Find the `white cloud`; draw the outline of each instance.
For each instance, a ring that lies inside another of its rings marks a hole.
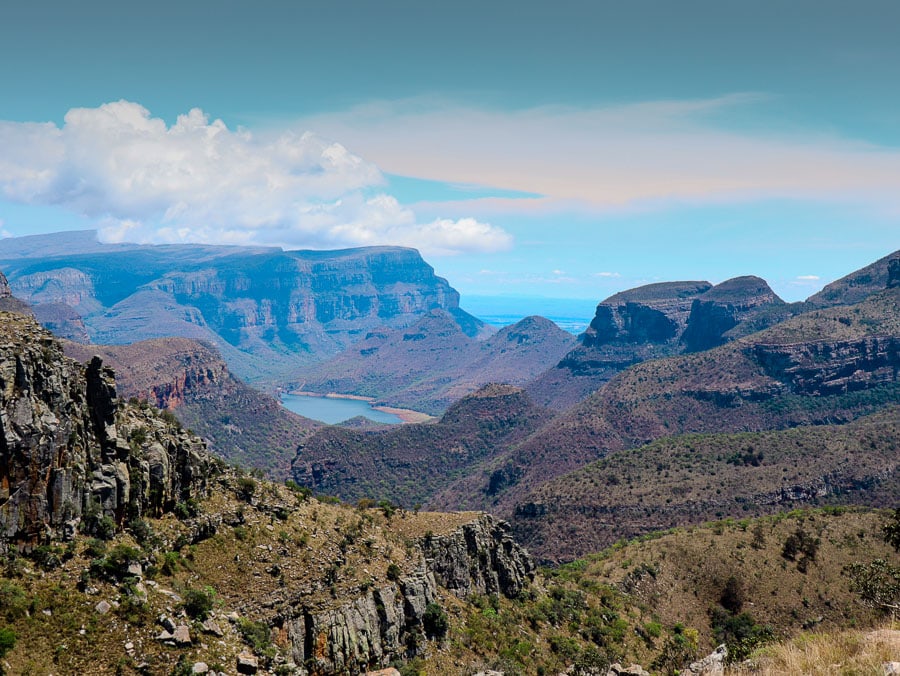
[[[797,280],[806,281],[819,281],[820,277],[816,275],[800,275],[796,277]]]
[[[785,134],[728,130],[714,124],[712,115],[732,108],[766,100],[758,95],[732,95],[714,99],[691,101],[658,101],[590,108],[546,107],[514,111],[480,109],[424,99],[367,104],[346,112],[307,117],[303,125],[340,140],[377,163],[386,172],[454,183],[466,182],[543,195],[542,199],[483,198],[471,203],[457,202],[457,209],[478,207],[479,213],[570,209],[576,206],[592,209],[678,200],[731,200],[764,197],[787,197],[823,199],[879,199],[897,205],[896,183],[900,172],[900,150],[833,136],[797,133]]]
[[[231,130],[220,120],[211,121],[200,109],[193,109],[170,126],[136,103],[120,101],[93,108],[70,109],[62,126],[0,121],[0,195],[11,202],[62,206],[99,221],[101,236],[109,241],[249,243],[315,248],[385,244],[412,245],[431,255],[506,249],[512,244],[509,234],[499,228],[464,217],[419,223],[414,213],[387,194],[375,194],[386,183],[378,167],[337,144],[311,133],[291,130],[257,135],[243,129]]]
[[[617,278],[621,277],[621,273],[615,272],[604,271],[602,272],[591,273],[595,277],[606,278]]]

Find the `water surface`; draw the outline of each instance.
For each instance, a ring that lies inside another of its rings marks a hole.
[[[328,397],[284,394],[281,398],[282,405],[289,410],[305,417],[330,424],[337,424],[358,416],[362,416],[379,423],[397,424],[403,422],[398,416],[374,409],[369,402],[363,400]]]

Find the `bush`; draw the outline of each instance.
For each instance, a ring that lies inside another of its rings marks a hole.
[[[427,605],[423,618],[423,627],[428,638],[435,639],[443,638],[446,634],[449,628],[449,621],[447,615],[437,603],[431,603]]]
[[[127,576],[129,565],[140,561],[142,555],[139,550],[120,543],[114,547],[108,554],[92,561],[90,565],[90,574],[95,577],[117,581]]]
[[[257,483],[255,479],[247,476],[243,476],[237,479],[238,496],[246,502],[250,502],[255,494],[257,487]]]
[[[190,589],[185,592],[182,606],[188,616],[194,619],[201,620],[205,620],[214,607],[215,599],[215,592],[212,588],[207,586],[202,589]]]
[[[26,615],[29,605],[29,601],[24,590],[17,584],[8,580],[2,580],[0,583],[0,613],[4,616],[7,621],[12,622]]]
[[[17,637],[13,630],[6,628],[2,628],[0,631],[0,659],[4,658],[15,646]]]
[[[263,654],[269,648],[271,641],[271,633],[269,627],[263,622],[258,622],[242,618],[238,621],[238,630],[244,640],[258,652]]]
[[[387,569],[387,579],[391,581],[398,581],[402,575],[402,571],[400,567],[394,563],[390,563]]]

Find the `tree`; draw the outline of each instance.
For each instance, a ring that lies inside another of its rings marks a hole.
[[[884,540],[898,552],[900,552],[900,507],[897,507],[894,512],[893,516],[882,528]]]
[[[883,559],[877,559],[868,564],[857,562],[845,567],[844,572],[851,578],[851,590],[858,594],[863,602],[870,606],[884,608],[894,614],[900,609],[900,567],[891,564]]]

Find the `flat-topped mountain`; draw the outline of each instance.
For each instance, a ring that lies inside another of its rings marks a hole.
[[[476,340],[465,334],[453,316],[442,310],[433,310],[413,326],[405,329],[374,331],[339,355],[311,370],[297,386],[316,392],[335,392],[373,397],[381,402],[440,415],[451,404],[489,382],[500,382],[516,385],[524,384],[557,362],[575,343],[575,338],[543,317],[528,317],[502,329],[486,340]]]
[[[642,363],[625,370],[591,396],[551,422],[511,452],[509,462],[518,469],[521,483],[508,497],[500,496],[499,512],[513,508],[510,497],[525,486],[535,487],[554,476],[616,451],[639,446],[661,437],[690,432],[712,433],[780,429],[798,425],[846,422],[898,400],[900,361],[900,288],[884,290],[857,304],[809,312],[762,331],[705,352],[681,355]]]
[[[730,279],[715,286],[703,281],[687,281],[656,283],[617,293],[601,302],[589,327],[579,338],[579,344],[554,367],[548,370],[526,386],[537,403],[562,411],[583,399],[625,368],[642,361],[707,349],[782,321],[798,311],[796,307],[787,305],[758,277],[747,276]]]
[[[681,336],[686,351],[693,352],[705,350],[722,344],[733,338],[731,332],[741,324],[750,325],[743,333],[751,333],[783,320],[791,316],[790,310],[784,311],[786,303],[775,294],[763,279],[753,276],[745,276],[731,279],[713,287],[693,301],[687,326]],[[773,315],[773,308],[783,311]]]
[[[693,300],[711,288],[711,283],[700,281],[682,281],[651,284],[617,293],[598,304],[594,318],[586,331],[579,338],[579,344],[557,364],[526,385],[527,390],[537,403],[558,410],[565,410],[587,396],[618,373],[632,364],[677,353],[682,348],[678,341],[687,324]]]
[[[116,344],[173,336],[204,340],[216,346],[239,376],[250,381],[278,380],[297,367],[337,354],[372,330],[410,327],[431,310],[442,309],[455,319],[464,333],[470,336],[491,332],[478,320],[459,309],[459,296],[414,250],[398,247],[375,247],[334,251],[284,251],[272,248],[187,245],[123,245],[110,247],[90,241],[86,234],[41,235],[32,247],[30,238],[0,240],[0,265],[7,273],[13,293],[39,310],[44,305],[67,306],[81,318],[92,343]]]

